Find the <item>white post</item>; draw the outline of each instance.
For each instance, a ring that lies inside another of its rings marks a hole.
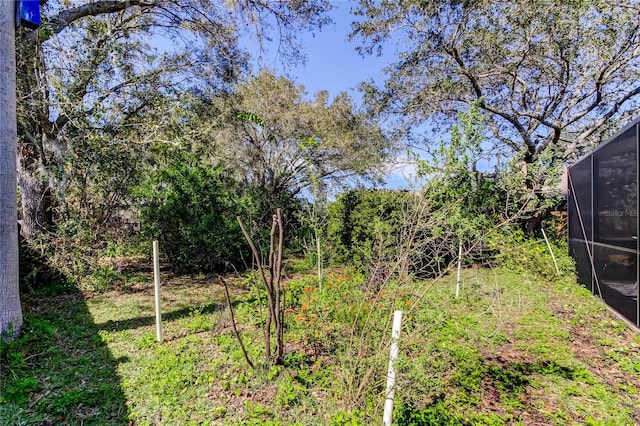
[[[559,275],[559,270],[555,256],[549,241],[545,232],[543,228],[541,228],[542,233],[546,243],[548,249],[551,255],[557,275]]]
[[[385,404],[384,405],[383,426],[391,426],[392,420],[396,377],[395,362],[398,356],[399,349],[398,342],[400,337],[402,320],[402,311],[394,311],[390,355],[387,379]]]
[[[321,245],[319,231],[315,230],[316,245],[317,253],[317,269],[319,285],[319,291],[322,292],[322,258]]]
[[[458,260],[457,271],[456,292],[455,297],[458,298],[459,296],[460,290],[461,272],[461,268],[462,248],[462,241],[460,241],[459,244]]]
[[[160,285],[160,279],[159,256],[158,241],[153,241],[154,274],[155,303],[156,319],[156,334],[158,343],[163,341],[163,336],[161,320]]]

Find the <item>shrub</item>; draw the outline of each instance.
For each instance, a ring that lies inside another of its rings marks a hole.
[[[463,241],[467,246],[476,242],[478,237],[486,227],[486,217],[463,208],[460,204],[437,189],[428,188],[425,192],[370,190],[352,191],[342,195],[329,207],[328,239],[333,263],[350,263],[360,270],[369,274],[372,288],[376,288],[395,274],[402,275],[408,273],[423,277],[439,276],[457,256],[459,242]]]
[[[514,271],[536,275],[542,278],[552,280],[561,277],[573,277],[575,270],[573,260],[569,255],[566,241],[560,240],[551,240],[550,243],[559,272],[557,273],[548,247],[542,237],[527,238],[522,230],[508,228],[493,237],[491,243],[499,252],[497,259],[500,265]]]
[[[166,255],[174,270],[180,273],[219,270],[229,262],[240,262],[247,247],[236,219],[247,207],[250,200],[242,194],[238,186],[223,169],[206,166],[184,158],[179,158],[165,168],[158,171],[149,177],[145,183],[139,187],[137,193],[142,205],[141,214],[144,236],[158,239],[161,249]]]
[[[366,261],[376,254],[376,250],[388,255],[393,251],[399,237],[404,215],[413,195],[406,191],[376,190],[354,190],[341,194],[328,208],[328,238],[330,254],[334,263],[351,263],[360,268],[366,265]],[[382,245],[382,247],[376,247],[376,242]]]

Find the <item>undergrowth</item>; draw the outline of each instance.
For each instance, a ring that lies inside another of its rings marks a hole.
[[[286,281],[286,352],[282,366],[263,361],[262,329],[266,307],[259,287],[251,276],[234,279],[231,296],[239,332],[251,358],[257,361],[255,369],[249,369],[234,335],[221,287],[212,276],[163,277],[163,310],[164,342],[156,343],[151,278],[141,273],[130,275],[127,284],[101,293],[83,294],[68,288],[60,293],[33,293],[27,296],[24,334],[19,340],[2,344],[1,363],[0,424],[146,425],[169,424],[242,424],[355,425],[380,423],[384,401],[392,311],[404,311],[394,417],[395,425],[500,425],[553,424],[630,425],[640,423],[640,362],[640,340],[567,275],[548,272],[547,252],[533,245],[511,254],[512,266],[463,270],[461,296],[455,299],[455,273],[435,280],[389,281],[376,293],[367,288],[367,277],[350,268],[335,268],[326,274],[321,288],[315,275],[296,268]],[[537,256],[545,274],[530,267],[513,267]]]

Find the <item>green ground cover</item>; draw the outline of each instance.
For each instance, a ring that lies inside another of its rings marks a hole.
[[[320,289],[312,273],[290,272],[287,277],[286,352],[284,366],[273,366],[263,360],[262,325],[265,304],[251,276],[230,278],[234,309],[240,333],[257,368],[249,369],[233,333],[222,286],[215,278],[206,276],[178,277],[163,275],[164,343],[155,342],[152,277],[146,273],[130,273],[119,287],[93,294],[64,287],[25,295],[25,336],[1,349],[0,425],[149,425],[252,424],[349,425],[381,423],[392,310],[404,310],[394,422],[400,425],[627,425],[640,424],[640,339],[586,291],[567,278],[547,279],[511,269],[464,269],[461,297],[454,299],[455,273],[437,280],[385,285],[378,294],[368,291],[364,277],[350,269],[331,269]]]

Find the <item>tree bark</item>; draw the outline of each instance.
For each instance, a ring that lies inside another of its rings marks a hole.
[[[23,320],[19,289],[17,204],[16,189],[16,153],[17,149],[16,92],[15,22],[15,3],[11,1],[0,1],[0,82],[0,150],[0,339],[15,337],[20,331]]]
[[[18,168],[19,170],[18,181],[21,197],[21,206],[22,210],[21,221],[21,235],[28,242],[34,242],[52,224],[51,209],[51,201],[50,192],[46,184],[39,177],[39,173],[31,168],[26,166],[26,162],[33,162],[38,160],[31,154],[24,152],[27,147],[23,145],[19,150],[18,157]]]

